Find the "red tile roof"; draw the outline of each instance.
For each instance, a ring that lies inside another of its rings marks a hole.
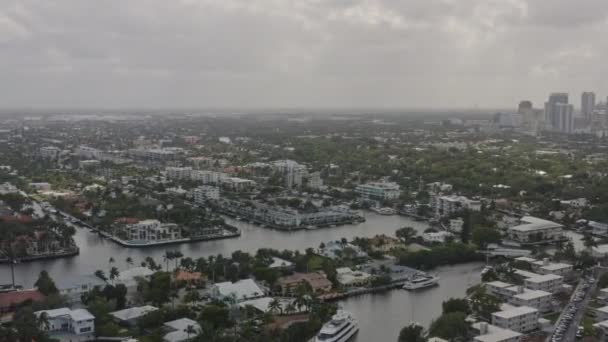
[[[3,293],[0,293],[0,308],[8,308],[12,306],[17,305],[29,300],[34,301],[41,301],[46,298],[44,294],[37,290],[23,290],[19,291],[15,291]]]

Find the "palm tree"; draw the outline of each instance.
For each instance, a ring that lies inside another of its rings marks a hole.
[[[94,275],[104,281],[107,281],[107,276],[106,278],[105,274],[103,270],[96,270],[94,273]]]
[[[178,267],[178,263],[181,257],[182,259],[183,255],[181,251],[174,251],[173,254],[173,256],[175,260],[175,267],[176,271]]]
[[[109,276],[112,281],[112,285],[114,285],[114,279],[118,277],[119,276],[119,272],[117,268],[115,267],[113,267],[110,269]]]
[[[164,255],[163,256],[163,260],[165,261],[166,265],[166,271],[169,272],[169,261],[173,260],[174,258],[174,252],[172,251],[166,251]]]
[[[128,265],[131,266],[134,264],[133,259],[131,257],[127,257],[126,260],[125,260]]]
[[[47,312],[42,312],[38,317],[37,319],[38,325],[41,330],[48,330],[50,326],[49,317]]]
[[[271,313],[280,312],[282,315],[282,307],[279,300],[275,298],[269,303],[269,307],[268,308]]]
[[[289,303],[285,309],[285,313],[288,315],[296,312],[296,309],[293,303]]]
[[[195,327],[191,325],[188,325],[184,331],[186,332],[187,336],[187,340],[191,339],[190,338],[190,335],[196,334],[198,333],[197,329],[193,328]]]

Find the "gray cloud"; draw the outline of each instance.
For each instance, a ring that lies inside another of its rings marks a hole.
[[[286,0],[141,0],[118,1],[63,0],[59,1],[5,0],[0,5],[0,102],[4,107],[369,107],[443,108],[454,107],[513,107],[520,99],[529,98],[539,105],[551,91],[570,91],[574,100],[582,90],[596,90],[601,98],[608,92],[605,61],[608,43],[603,39],[607,28],[608,4],[605,0]]]

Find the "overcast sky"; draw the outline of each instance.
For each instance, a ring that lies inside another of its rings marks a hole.
[[[229,107],[235,108],[294,107],[503,108],[515,107],[520,99],[530,99],[540,108],[550,91],[567,91],[578,108],[582,90],[594,90],[602,100],[608,93],[608,1],[604,0],[105,0],[0,0],[0,107],[71,108],[171,107],[190,108]]]

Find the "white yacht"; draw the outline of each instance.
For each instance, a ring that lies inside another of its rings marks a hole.
[[[358,321],[351,313],[343,310],[338,310],[338,311],[329,322],[324,325],[314,340],[316,342],[345,342],[350,340],[359,330]]]
[[[402,288],[408,290],[413,290],[430,287],[437,285],[440,278],[436,276],[424,274],[416,274],[405,282]]]

